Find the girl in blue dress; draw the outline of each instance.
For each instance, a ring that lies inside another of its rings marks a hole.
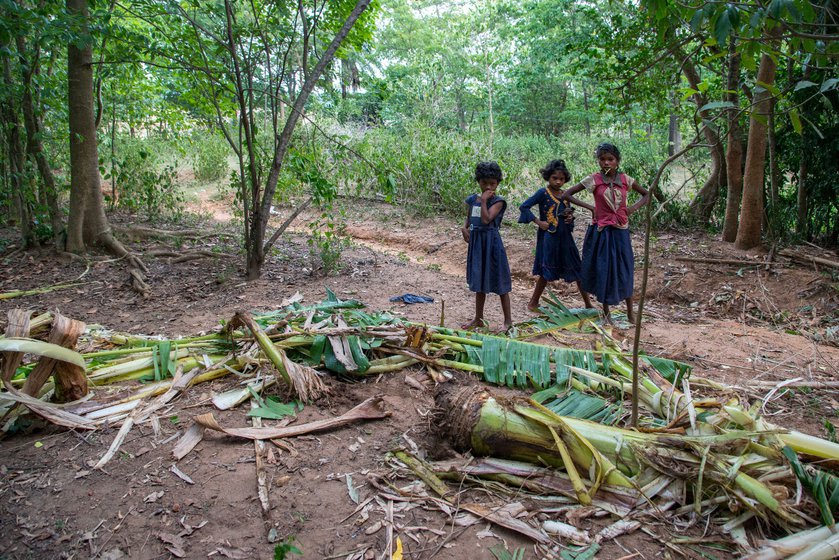
[[[532,273],[538,277],[532,296],[527,306],[529,311],[538,312],[540,298],[548,282],[559,280],[576,283],[586,307],[592,307],[588,294],[581,288],[580,281],[581,259],[572,234],[574,225],[573,208],[561,200],[563,195],[562,187],[572,179],[564,160],[551,160],[540,172],[543,178],[547,183],[547,187],[541,188],[523,203],[519,206],[520,212],[519,223],[535,223],[537,227],[536,253]],[[536,204],[539,208],[539,218],[535,216],[531,209]]]
[[[487,326],[483,316],[486,293],[494,293],[500,296],[505,330],[509,330],[512,326],[510,297],[511,285],[511,276],[508,261],[499,230],[507,204],[504,198],[496,195],[496,190],[503,177],[499,165],[495,162],[482,162],[476,165],[475,178],[481,188],[481,194],[470,195],[465,201],[468,209],[465,225],[462,229],[463,238],[468,243],[467,264],[467,280],[470,290],[476,293],[475,318],[461,327],[467,329]]]
[[[622,155],[617,147],[609,143],[601,143],[595,152],[601,171],[585,178],[565,192],[564,198],[575,203],[579,202],[573,195],[584,190],[591,192],[594,198],[594,221],[596,225],[584,253],[581,276],[582,285],[602,303],[606,322],[611,323],[610,306],[626,301],[628,322],[634,323],[635,319],[632,300],[634,284],[634,260],[629,229],[629,216],[649,202],[649,192],[634,179],[618,170]],[[638,201],[630,206],[627,201],[631,190],[641,195]]]

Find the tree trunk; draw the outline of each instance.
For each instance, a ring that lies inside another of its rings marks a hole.
[[[770,110],[768,122],[768,146],[770,173],[770,200],[773,207],[777,205],[779,193],[781,176],[780,169],[777,157],[776,145],[775,122],[775,113],[776,101],[773,97],[770,104]]]
[[[92,65],[92,48],[88,41],[82,50],[71,41],[68,48],[68,103],[70,136],[71,212],[68,224],[68,251],[83,252],[86,246],[97,244],[108,246],[111,232],[105,212],[99,171],[94,102],[94,87]],[[68,13],[81,16],[86,21],[89,16],[87,0],[67,0]],[[77,212],[81,205],[83,212]]]
[[[340,77],[341,95],[342,99],[346,99],[348,96],[348,90],[347,86],[348,76],[347,60],[343,58],[340,62],[340,69],[341,67]]]
[[[9,92],[2,104],[3,119],[5,127],[5,135],[9,175],[12,190],[11,194],[22,242],[25,248],[34,243],[30,206],[24,183],[25,169],[25,154],[22,143],[20,122],[14,96],[14,87],[9,57],[3,56],[3,81],[7,92]]]
[[[679,126],[679,117],[677,111],[677,104],[675,92],[671,92],[671,110],[669,118],[668,143],[668,156],[671,156],[675,153],[681,150],[681,136]]]
[[[19,36],[17,40],[18,54],[24,62],[22,101],[22,109],[27,140],[27,153],[34,161],[42,181],[41,198],[47,204],[54,241],[57,245],[64,226],[58,202],[58,193],[52,169],[45,155],[41,135],[42,125],[40,119],[35,110],[35,98],[33,91],[32,77],[39,75],[39,54],[36,50],[29,59],[27,55],[24,37]]]
[[[767,125],[771,102],[771,94],[765,86],[754,93],[753,111],[749,126],[740,220],[735,245],[739,249],[751,249],[761,244],[762,224],[764,211],[763,200],[764,170],[766,158],[767,138]],[[774,58],[765,53],[761,58],[756,82],[770,86],[774,84],[777,66]],[[777,35],[777,29],[773,34]]]
[[[695,218],[701,222],[709,222],[721,188],[725,185],[726,168],[723,145],[718,133],[707,126],[702,129],[707,142],[710,146],[710,152],[712,164],[710,175],[690,205],[691,210]],[[688,57],[682,66],[684,74],[691,88],[699,92],[700,77],[693,63]],[[708,103],[707,99],[702,93],[696,93],[691,97],[699,110]],[[713,118],[707,111],[701,110],[697,114],[704,120],[709,121]]]
[[[85,234],[86,210],[89,202],[94,205],[93,190],[99,191],[98,149],[97,151],[93,97],[92,50],[89,41],[84,41],[84,47],[80,49],[76,42],[71,41],[68,46],[68,99],[70,142],[70,210],[67,228],[67,251],[82,254],[85,250]],[[87,34],[87,20],[89,16],[87,0],[67,0],[67,10],[70,15],[80,16],[83,23],[82,33]]]
[[[462,92],[459,88],[456,92],[456,107],[458,123],[458,127],[461,132],[466,132],[467,128],[466,117],[464,108],[463,103],[463,99]]]
[[[270,247],[263,246],[271,206],[282,166],[291,142],[293,132],[309,97],[324,69],[332,60],[336,52],[361,14],[366,10],[371,0],[358,0],[354,8],[314,68],[309,74],[291,109],[283,129],[278,139],[262,198],[253,200],[252,205],[251,232],[249,242],[246,247],[247,255],[247,279],[252,280],[260,276],[265,253]]]
[[[808,206],[807,195],[808,169],[808,157],[806,152],[805,143],[802,137],[798,175],[797,202],[797,212],[796,233],[801,237],[809,240]]]
[[[113,235],[106,215],[98,167],[98,151],[95,124],[91,41],[85,41],[83,49],[71,41],[68,46],[68,95],[71,187],[70,212],[67,227],[67,251],[83,253],[88,245],[98,244],[115,256],[125,258],[128,263],[133,289],[147,295],[148,289],[142,274],[148,271],[142,261],[130,253]],[[82,23],[82,32],[86,34],[89,15],[87,0],[67,0],[67,11],[72,16],[78,17]]]
[[[589,96],[585,81],[583,83],[583,98],[585,114],[585,126],[586,136],[589,137],[591,136],[591,125],[589,117]]]
[[[733,106],[727,110],[727,117],[728,125],[726,159],[727,185],[728,189],[722,239],[727,242],[735,242],[739,220],[740,202],[742,194],[742,165],[743,155],[742,132],[740,124],[739,96],[740,56],[736,51],[734,39],[730,39],[729,64],[727,82],[727,88],[728,92],[726,98]]]
[[[493,152],[492,148],[494,145],[494,123],[493,100],[493,82],[491,74],[491,68],[488,59],[488,52],[485,51],[486,79],[486,83],[488,98],[489,128],[489,140],[490,154]]]
[[[351,79],[350,84],[353,92],[357,92],[361,85],[360,76],[358,66],[355,60],[350,60],[350,75]]]

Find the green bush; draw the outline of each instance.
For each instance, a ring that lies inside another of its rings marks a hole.
[[[332,214],[330,206],[319,218],[307,224],[311,234],[307,241],[312,258],[320,261],[324,276],[339,272],[342,267],[340,261],[343,250],[347,247],[348,241],[344,233],[344,224],[336,220]]]
[[[197,180],[203,182],[211,182],[220,180],[227,177],[229,169],[228,159],[230,152],[229,144],[215,133],[207,132],[197,134],[192,138],[193,160],[193,169]]]
[[[118,150],[108,170],[104,165],[104,161],[100,160],[100,170],[106,180],[110,181],[112,186],[106,194],[106,200],[111,206],[134,212],[144,211],[149,220],[157,219],[164,215],[181,216],[184,200],[177,183],[177,161],[165,163],[162,150],[157,150],[153,141],[128,138],[117,144]],[[116,199],[112,196],[116,191]]]
[[[505,175],[499,191],[512,205],[522,200],[545,183],[538,172],[549,160],[563,158],[572,174],[572,183],[598,169],[592,153],[599,141],[608,139],[593,136],[589,139],[570,135],[559,138],[548,138],[534,135],[496,136],[492,147],[488,143],[488,135],[430,128],[421,123],[394,128],[377,127],[366,129],[335,126],[331,132],[338,131],[337,137],[348,149],[325,150],[318,165],[327,179],[347,194],[390,201],[420,214],[442,213],[460,216],[465,197],[477,190],[473,177],[476,163],[483,160],[497,160]],[[624,169],[644,184],[648,184],[663,157],[661,153],[664,148],[652,144],[643,138],[615,140],[624,154]],[[328,142],[321,137],[319,143]]]

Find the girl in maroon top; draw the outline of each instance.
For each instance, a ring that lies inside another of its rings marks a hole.
[[[630,323],[635,323],[632,301],[634,282],[634,259],[629,232],[629,216],[650,201],[648,191],[639,185],[634,179],[619,171],[620,151],[613,144],[603,143],[598,146],[595,152],[601,171],[585,178],[579,183],[565,191],[564,198],[583,207],[593,211],[596,228],[588,241],[588,251],[584,251],[580,281],[584,290],[594,295],[602,303],[606,321],[611,323],[610,306],[625,300],[627,307],[627,316]],[[587,190],[594,195],[594,207],[579,200],[572,196],[583,190]],[[643,196],[634,204],[627,207],[628,193],[632,189]]]

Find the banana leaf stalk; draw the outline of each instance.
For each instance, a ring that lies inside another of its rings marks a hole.
[[[70,410],[89,419],[96,420],[108,419],[110,421],[133,410],[142,399],[154,397],[165,393],[172,388],[174,380],[170,379],[143,386],[137,391],[125,397],[102,403],[91,402],[83,403]],[[218,367],[202,372],[191,379],[187,386],[192,386],[224,377],[231,374],[235,368],[244,368],[251,360],[244,357],[234,358],[232,364],[224,364],[228,367]]]
[[[155,360],[153,356],[140,358],[98,369],[89,376],[91,383],[99,385],[129,380],[137,380],[147,376],[155,374]],[[186,348],[171,351],[168,359],[187,371],[197,367],[205,366],[205,361],[191,355],[190,349]],[[216,354],[207,356],[211,363],[219,362],[225,356]]]
[[[471,460],[465,464],[461,461],[447,461],[431,463],[435,474],[442,479],[460,481],[466,476],[497,481],[516,489],[523,488],[542,496],[558,494],[570,498],[576,498],[575,491],[567,475],[557,470],[524,462],[487,457]],[[626,516],[635,505],[640,496],[637,490],[613,486],[603,485],[593,499],[591,504],[621,517]]]
[[[151,337],[121,333],[109,333],[95,332],[96,337],[110,344],[129,348],[133,348],[137,351],[156,346],[165,339],[157,337]],[[203,342],[212,342],[226,344],[229,340],[219,333],[211,333],[209,334],[175,339],[171,339],[171,342],[180,346],[185,346]]]
[[[781,503],[771,487],[745,472],[745,465],[765,468],[765,458],[757,456],[730,457],[724,454],[748,435],[741,433],[699,437],[678,437],[668,434],[651,434],[607,426],[571,417],[560,417],[534,403],[497,400],[485,392],[476,393],[474,388],[449,388],[444,386],[437,396],[441,429],[459,450],[468,450],[477,456],[491,456],[565,469],[571,479],[575,492],[583,503],[594,496],[601,484],[639,490],[641,481],[649,467],[673,479],[679,479],[702,496],[697,504],[710,497],[712,492],[724,492],[738,497],[741,504],[773,522],[785,526],[799,525],[803,522],[785,503]],[[578,473],[587,473],[586,498],[574,480],[574,470]],[[695,485],[701,471],[707,481],[702,488]],[[795,495],[794,484],[788,480],[787,495]],[[705,448],[704,456],[696,448]]]
[[[655,380],[651,377],[649,372],[639,369],[638,373],[639,389],[639,398],[647,408],[665,420],[670,421],[688,412],[689,402],[685,395],[662,377],[656,376]],[[620,353],[609,353],[609,367],[616,373],[628,380],[632,380],[632,363]]]
[[[117,357],[117,360],[125,358],[126,362],[132,356],[141,357],[154,351],[155,346],[117,348],[81,354],[86,361],[99,361],[105,358]],[[171,340],[172,346],[176,345],[180,348],[199,349],[216,349],[221,350],[229,348],[229,344],[225,345],[220,345],[216,343],[206,342],[191,341],[185,344],[180,340]],[[101,364],[93,366],[88,365],[88,370],[95,368],[99,368],[117,363],[116,360],[108,360]]]
[[[406,368],[419,363],[419,360],[399,355],[389,357],[370,361],[370,367],[365,371],[365,375],[374,375],[384,373],[388,373]]]
[[[819,463],[824,466],[835,468],[839,467],[839,444],[820,438],[792,430],[785,429],[765,421],[761,418],[756,418],[743,408],[735,404],[728,404],[722,408],[728,416],[738,425],[746,429],[751,429],[772,434],[784,445],[788,446],[798,453],[808,457],[820,459]]]
[[[70,283],[60,284],[35,289],[25,290],[18,290],[6,292],[0,292],[0,300],[9,299],[24,296],[41,294],[78,286],[90,283],[88,282],[74,282]]]
[[[782,560],[807,550],[812,546],[837,536],[839,529],[825,526],[814,528],[799,532],[774,541],[764,541],[762,548],[743,557],[742,560]],[[824,558],[832,558],[835,556],[828,556]]]
[[[274,345],[262,329],[248,312],[237,312],[227,327],[234,328],[239,325],[246,326],[251,332],[258,343],[262,351],[271,361],[290,389],[304,402],[310,402],[322,396],[326,392],[326,388],[317,373],[313,369],[299,365],[289,360],[283,350]]]

